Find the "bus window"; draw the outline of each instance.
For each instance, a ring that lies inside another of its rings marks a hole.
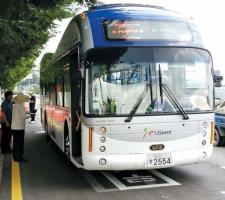
[[[150,85],[150,89],[146,93],[139,105],[136,114],[149,114],[149,106],[159,98],[167,99],[165,92],[160,92],[162,88],[159,81],[159,67],[160,65],[163,84],[167,85],[183,108],[184,110],[192,112],[201,110],[204,111],[213,109],[213,94],[211,93],[213,85],[209,84],[210,83],[211,72],[209,67],[211,63],[208,53],[202,50],[187,48],[109,48],[102,50],[96,50],[90,53],[88,57],[88,63],[90,63],[86,70],[87,79],[86,82],[87,87],[86,94],[88,98],[86,98],[85,107],[87,114],[108,115],[128,115],[144,91],[147,85]],[[156,103],[157,107],[153,109],[155,113],[177,112],[177,107],[165,106],[168,108],[162,108],[162,105]],[[196,74],[202,74],[197,80]],[[200,102],[196,102],[197,98]]]
[[[56,105],[61,106],[63,106],[63,79],[57,79],[56,82]]]
[[[66,73],[64,77],[64,106],[65,106],[70,108],[71,106],[71,90],[70,86],[69,73]]]

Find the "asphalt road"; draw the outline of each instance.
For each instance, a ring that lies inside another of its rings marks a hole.
[[[27,123],[25,143],[25,156],[30,162],[19,164],[22,199],[25,200],[116,200],[129,200],[133,199],[142,200],[156,200],[160,199],[183,200],[225,200],[225,147],[214,148],[212,156],[210,160],[197,164],[147,172],[145,171],[140,171],[120,172],[116,173],[110,172],[106,173],[102,172],[89,172],[78,169],[65,159],[64,155],[60,151],[52,142],[47,142],[39,121],[32,124]],[[12,175],[11,177],[12,165],[11,156],[9,153],[4,159],[2,186],[0,192],[0,200],[9,200],[14,199],[10,196],[15,192],[12,188]],[[122,176],[127,178],[120,178]]]

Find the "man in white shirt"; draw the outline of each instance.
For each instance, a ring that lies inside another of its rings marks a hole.
[[[13,157],[14,161],[19,162],[23,162],[28,161],[23,157],[24,151],[24,145],[25,127],[26,119],[27,117],[24,105],[25,102],[29,101],[29,97],[24,95],[23,93],[18,93],[18,95],[14,97],[13,101],[15,103],[13,107],[12,118],[12,123],[11,128],[13,136]]]

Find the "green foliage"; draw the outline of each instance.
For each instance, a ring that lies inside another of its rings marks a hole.
[[[50,73],[49,75],[50,70],[49,69],[47,74],[45,71],[49,66],[50,68],[50,64],[52,60],[54,54],[52,53],[45,53],[47,54],[43,54],[45,55],[43,56],[40,64],[41,82],[45,82],[50,80]]]
[[[52,60],[54,54],[52,53],[48,53],[44,54],[44,56],[42,58],[40,65],[40,71],[43,72],[44,72],[46,68],[47,68],[49,64]]]
[[[35,59],[34,55],[33,57],[27,57],[29,58],[21,57],[18,61],[18,62],[16,66],[11,68],[6,68],[3,72],[2,74],[4,78],[4,80],[1,78],[0,84],[2,88],[5,88],[13,90],[16,84],[17,83],[31,72],[31,69],[35,60]]]
[[[1,69],[0,78],[0,86],[4,89],[11,89],[20,79],[24,78],[31,69],[33,65],[35,58],[38,57],[39,53],[43,46],[54,33],[54,26],[55,28],[54,20],[57,19],[61,20],[71,15],[65,8],[69,6],[72,3],[77,2],[81,3],[84,1],[78,0],[79,1],[71,0],[1,0],[0,13],[0,71]]]

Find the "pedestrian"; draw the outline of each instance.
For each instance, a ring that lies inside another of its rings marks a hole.
[[[31,96],[30,99],[29,105],[31,120],[31,122],[35,121],[35,115],[37,110],[35,108],[36,101],[36,97],[31,91],[30,96]]]
[[[12,133],[11,132],[12,113],[13,106],[12,102],[13,92],[11,91],[6,91],[4,95],[5,99],[2,103],[1,105],[1,109],[3,117],[3,120],[1,124],[2,131],[1,146],[1,153],[3,154],[12,152],[11,151],[10,145]]]
[[[23,162],[28,161],[23,157],[24,151],[24,142],[25,130],[25,126],[26,118],[30,117],[31,116],[27,115],[25,108],[24,103],[29,101],[29,97],[24,95],[23,93],[18,93],[18,95],[13,98],[14,102],[13,110],[12,115],[12,126],[11,126],[13,137],[13,157],[14,161],[19,162]]]

